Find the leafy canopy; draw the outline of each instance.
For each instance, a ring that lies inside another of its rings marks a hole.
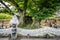
[[[60,0],[14,0],[19,6],[20,8],[26,11],[26,15],[25,13],[26,16],[31,16],[32,18],[32,19],[36,20],[40,20],[48,18],[54,15],[56,11],[58,11],[60,7]],[[11,2],[11,0],[5,0],[3,1]],[[59,7],[59,8],[58,9],[58,7]]]
[[[57,10],[57,7],[60,6],[60,0],[34,0],[30,2],[28,6],[27,11],[28,12],[27,15],[32,16],[32,18],[36,20],[40,20],[48,18],[54,15]]]

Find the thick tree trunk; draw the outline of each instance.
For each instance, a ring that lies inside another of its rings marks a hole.
[[[19,23],[18,27],[19,25],[19,27],[23,25],[24,23],[24,12],[20,12]]]
[[[33,22],[31,26],[31,27],[35,26],[33,27],[40,28],[41,27],[40,24],[41,21],[33,20]]]

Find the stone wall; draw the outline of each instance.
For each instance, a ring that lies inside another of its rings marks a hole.
[[[53,23],[60,24],[60,19],[50,19],[46,20],[42,20],[41,22],[41,25],[45,26],[45,25],[49,23]]]
[[[3,28],[8,28],[9,24],[9,21],[11,20],[7,19],[0,19],[0,26],[3,25]]]

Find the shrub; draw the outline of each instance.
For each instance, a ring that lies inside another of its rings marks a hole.
[[[0,13],[0,19],[11,19],[12,17],[13,16],[8,14],[2,13]]]

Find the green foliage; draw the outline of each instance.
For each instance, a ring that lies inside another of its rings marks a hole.
[[[21,9],[23,9],[24,4],[24,0],[15,0]]]
[[[60,0],[14,0],[19,5],[20,8],[23,9],[23,10],[26,9],[25,11],[26,11],[26,16],[31,16],[32,17],[32,19],[35,19],[35,20],[42,20],[42,19],[45,19],[53,16],[57,10],[60,9],[59,5],[60,6]],[[5,0],[5,1],[8,1],[8,0]],[[25,2],[27,2],[26,4]],[[27,6],[25,7],[25,6]],[[9,1],[10,1],[10,0]],[[59,8],[58,7],[59,7]],[[58,8],[58,9],[57,9]]]
[[[29,4],[28,4],[27,13],[26,16],[31,16],[33,19],[35,19],[35,20],[42,20],[42,19],[45,19],[50,17],[53,16],[58,9],[57,9],[58,6],[60,6],[59,4],[60,4],[60,0],[33,0],[33,1],[30,0]],[[60,7],[59,8],[60,8]]]
[[[0,13],[0,19],[11,19],[12,17],[13,16],[8,14],[2,13]]]
[[[6,8],[2,8],[4,9],[0,10],[0,13],[7,13],[5,12],[9,13],[8,12]]]

